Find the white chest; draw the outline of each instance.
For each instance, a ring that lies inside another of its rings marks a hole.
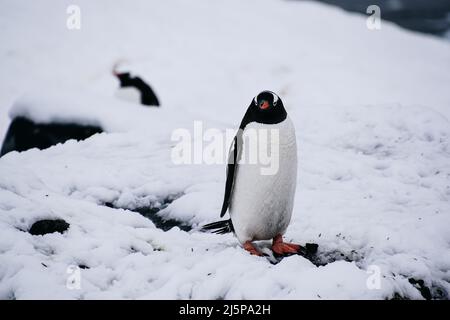
[[[259,240],[272,239],[275,235],[284,233],[290,221],[295,193],[297,172],[297,154],[295,130],[291,121],[288,117],[283,123],[271,125],[252,123],[247,126],[244,131],[243,155],[240,163],[238,164],[230,207],[230,213],[237,237],[242,242],[250,240]],[[249,147],[249,143],[256,135],[257,147]]]

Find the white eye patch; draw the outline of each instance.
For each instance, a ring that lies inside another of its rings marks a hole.
[[[275,93],[271,92],[273,96],[273,106],[277,106],[276,105],[278,101],[278,97]]]

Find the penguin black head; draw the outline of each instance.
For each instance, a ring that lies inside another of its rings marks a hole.
[[[279,101],[281,105],[282,104],[281,99],[274,93],[270,91],[263,91],[254,97],[253,101],[256,106],[261,110],[265,110],[269,111],[271,108],[273,112],[273,110],[278,104]]]
[[[251,103],[243,120],[240,127],[243,128],[250,122],[256,122],[266,124],[274,124],[279,123],[285,120],[287,116],[287,113],[284,107],[283,103],[281,99],[278,95],[271,91],[266,90],[261,92],[253,98]]]

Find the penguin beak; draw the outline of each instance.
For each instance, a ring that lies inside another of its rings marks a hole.
[[[261,101],[261,102],[259,106],[261,110],[262,109],[264,110],[268,108],[269,108],[269,104],[268,101],[265,100]]]

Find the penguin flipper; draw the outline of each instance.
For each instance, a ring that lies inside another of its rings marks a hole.
[[[225,185],[225,191],[223,203],[220,215],[220,218],[224,216],[230,204],[232,193],[233,186],[237,164],[238,155],[240,154],[238,145],[241,145],[242,138],[242,134],[240,130],[233,140],[233,142],[230,148],[228,159],[226,184]]]
[[[253,121],[252,112],[252,101],[249,106],[242,120],[238,131],[231,144],[228,157],[227,174],[223,204],[221,210],[220,217],[223,217],[229,207],[231,200],[235,176],[238,163],[237,163],[241,156],[243,143],[243,131],[247,124]]]

